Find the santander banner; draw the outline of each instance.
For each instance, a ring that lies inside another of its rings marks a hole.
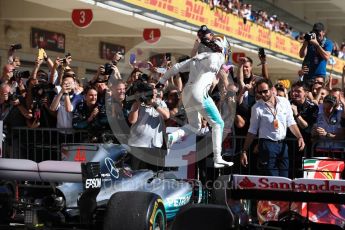
[[[271,190],[284,191],[307,192],[330,193],[345,193],[345,180],[336,180],[314,179],[307,179],[301,178],[292,180],[288,178],[281,177],[263,176],[241,175],[234,175],[233,178],[234,178],[233,185],[235,189],[248,189]]]

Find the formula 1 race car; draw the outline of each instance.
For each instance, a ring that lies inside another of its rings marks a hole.
[[[18,159],[0,159],[0,180],[2,180],[0,187],[0,222],[5,226],[23,225],[27,228],[44,228],[52,229],[56,227],[64,229],[72,227],[76,228],[113,229],[167,229],[167,223],[173,220],[180,208],[189,203],[200,203],[205,200],[206,194],[199,180],[182,180],[175,178],[165,171],[155,172],[147,169],[133,170],[123,162],[128,149],[121,145],[108,144],[96,145],[90,145],[95,150],[92,155],[84,156],[84,162],[62,161],[43,161],[39,163],[30,160]],[[16,181],[26,181],[18,187]],[[45,182],[42,186],[32,182]]]

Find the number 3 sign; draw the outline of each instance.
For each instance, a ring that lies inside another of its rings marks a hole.
[[[159,28],[146,28],[148,29],[144,29],[143,33],[143,37],[146,42],[152,44],[158,42],[161,36],[161,32]]]
[[[93,13],[91,9],[74,9],[72,12],[72,21],[74,24],[76,26],[80,28],[85,28],[90,25],[91,22],[93,18]]]

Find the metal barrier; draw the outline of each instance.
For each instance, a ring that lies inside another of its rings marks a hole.
[[[51,128],[42,128],[32,129],[25,127],[17,127],[10,130],[10,135],[6,137],[3,146],[3,157],[7,158],[28,159],[38,162],[45,160],[60,160],[60,152],[61,144],[66,143],[86,143],[88,140],[88,132],[85,130],[61,129]]]
[[[341,159],[345,159],[345,140],[339,140],[319,139],[314,141],[313,140],[311,155],[313,157],[328,157]]]
[[[42,128],[32,129],[25,127],[18,128],[13,128],[10,132],[10,136],[6,138],[3,147],[4,158],[13,158],[30,159],[39,162],[45,160],[60,160],[61,156],[61,144],[66,143],[90,143],[90,138],[87,130],[62,129],[52,128]],[[243,146],[245,136],[238,136],[231,135],[224,141],[228,149],[223,148],[224,150],[224,158],[235,163],[233,167],[227,168],[220,170],[214,170],[212,165],[212,155],[206,159],[199,162],[198,163],[199,172],[207,177],[215,178],[220,174],[229,174],[233,173],[242,174],[248,174],[253,175],[258,174],[257,169],[257,155],[253,151],[254,147],[257,143],[257,140],[253,143],[248,155],[249,164],[247,168],[242,167],[240,163],[240,152]],[[302,158],[309,154],[303,153],[299,153],[296,138],[288,138],[286,139],[289,149],[289,159],[290,163],[289,172],[289,177],[294,178],[302,176]],[[212,140],[210,136],[198,137],[197,152],[204,151],[212,152]]]

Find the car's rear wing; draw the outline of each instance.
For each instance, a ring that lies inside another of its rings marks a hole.
[[[0,179],[11,180],[31,181],[54,182],[82,182],[81,162],[57,161],[45,161],[38,163],[30,160],[22,159],[12,159],[0,158]]]

